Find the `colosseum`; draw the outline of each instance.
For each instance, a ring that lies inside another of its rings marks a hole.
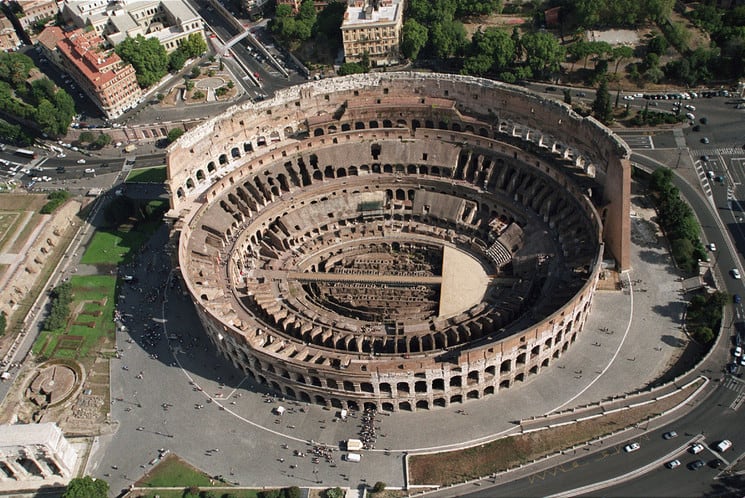
[[[630,175],[629,148],[596,120],[578,115],[568,106],[515,86],[473,77],[412,73],[377,73],[316,81],[280,91],[272,100],[232,108],[184,135],[170,147],[167,160],[173,224],[181,276],[206,331],[219,350],[254,381],[296,400],[337,408],[415,411],[444,407],[492,395],[526,381],[566,353],[584,326],[604,265],[628,269],[630,237],[629,209]]]

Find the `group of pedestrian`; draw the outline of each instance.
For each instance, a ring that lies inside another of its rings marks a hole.
[[[377,411],[373,408],[366,408],[363,412],[361,420],[360,439],[363,444],[363,448],[367,450],[374,449],[377,437],[376,426],[375,428]]]

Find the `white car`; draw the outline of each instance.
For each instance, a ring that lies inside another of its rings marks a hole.
[[[695,111],[696,109],[696,107],[692,105],[688,104],[687,103],[684,107],[689,110],[691,111]]]
[[[622,97],[624,98],[622,99],[629,101],[634,100],[634,96],[630,95],[626,95]]]
[[[627,445],[623,448],[625,452],[630,453],[636,451],[640,449],[640,445],[638,442],[634,442]]]
[[[86,160],[84,159],[79,159],[78,161],[77,159],[77,164],[86,164]]]
[[[95,169],[93,168],[86,168],[84,171],[89,174],[93,174],[95,173]]]
[[[739,270],[737,268],[733,268],[731,271],[733,278],[738,280],[742,278],[741,277]]]
[[[733,353],[735,357],[741,357],[743,352],[741,346],[736,346],[735,350],[734,348],[734,353]]]
[[[710,251],[715,252],[716,250],[716,245],[714,243],[710,243],[709,245],[708,243],[708,247]]]
[[[665,464],[667,468],[672,469],[679,467],[681,464],[680,460],[676,459],[675,459],[671,461],[670,461]]]
[[[689,448],[689,452],[693,454],[697,454],[701,452],[705,449],[703,445],[699,443],[695,443]]]
[[[728,449],[732,447],[732,445],[731,441],[725,439],[717,443],[715,447],[717,451],[721,453],[728,450]]]
[[[685,114],[686,118],[692,121],[695,120],[695,115],[689,112]]]

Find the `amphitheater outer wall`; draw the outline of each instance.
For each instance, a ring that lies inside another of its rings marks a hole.
[[[529,128],[516,134],[527,140],[532,132],[542,134],[538,144],[560,143],[576,162],[604,183],[602,213],[585,203],[592,219],[604,218],[603,237],[621,268],[628,267],[629,221],[628,217],[630,169],[625,145],[592,119],[580,117],[565,106],[520,89],[485,80],[456,76],[391,73],[383,75],[367,75],[315,82],[284,90],[273,101],[232,109],[185,135],[169,149],[168,168],[173,213],[182,213],[176,227],[180,236],[178,253],[185,284],[195,302],[201,322],[218,348],[238,367],[261,383],[296,399],[334,407],[357,409],[368,407],[393,411],[442,407],[495,393],[538,373],[567,350],[585,324],[600,273],[601,245],[587,282],[576,295],[548,317],[511,336],[438,355],[416,355],[372,361],[365,355],[325,353],[327,361],[300,361],[260,346],[220,310],[203,302],[188,270],[190,256],[188,242],[197,221],[213,201],[247,175],[257,174],[264,165],[329,143],[337,125],[334,115],[346,101],[373,98],[371,107],[386,101],[391,106],[401,97],[398,109],[407,127],[417,118],[439,124],[439,128],[417,128],[414,135],[445,135],[484,148],[495,130],[483,128],[486,122],[497,128]],[[347,110],[347,117],[364,124],[383,117],[363,104]],[[356,128],[360,139],[397,139],[398,130]],[[532,155],[515,150],[514,155],[553,175]],[[553,176],[568,189],[577,189],[559,175]],[[473,132],[462,132],[471,122]],[[419,100],[428,107],[414,105]]]

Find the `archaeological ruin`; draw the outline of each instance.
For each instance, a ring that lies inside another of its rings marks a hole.
[[[376,73],[321,80],[282,90],[271,100],[234,107],[185,134],[169,148],[167,161],[174,239],[182,283],[193,301],[206,332],[219,350],[249,377],[286,397],[336,408],[416,411],[448,406],[492,395],[537,375],[568,350],[583,329],[603,267],[628,270],[630,237],[629,202],[631,172],[627,145],[593,118],[580,116],[568,106],[519,87],[467,76],[411,73]]]

